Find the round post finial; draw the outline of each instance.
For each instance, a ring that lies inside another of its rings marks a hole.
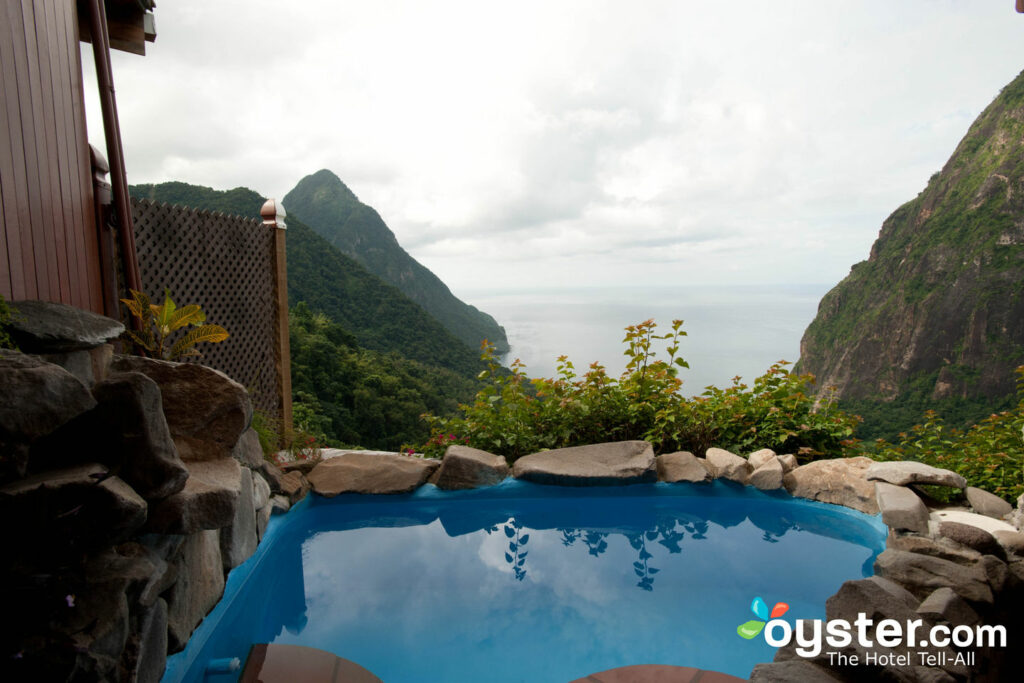
[[[285,221],[286,213],[285,208],[273,198],[269,198],[262,206],[260,213],[264,225],[272,225],[280,229],[285,229],[286,225]]]

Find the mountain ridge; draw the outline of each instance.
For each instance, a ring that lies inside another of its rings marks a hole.
[[[361,263],[367,270],[401,290],[408,297],[420,305],[447,329],[472,349],[477,350],[484,339],[494,344],[498,353],[506,353],[509,349],[505,331],[492,316],[458,299],[440,279],[402,248],[392,231],[374,208],[364,203],[330,170],[323,169],[305,177],[283,198],[282,203],[290,215],[298,217],[338,250]]]
[[[866,260],[852,266],[850,274],[821,299],[817,315],[803,336],[797,370],[817,375],[819,387],[835,386],[838,400],[894,402],[901,400],[977,400],[994,404],[1014,393],[1014,368],[1024,363],[1024,201],[1024,72],[1020,73],[977,118],[942,169],[932,177],[917,197],[899,207],[885,220]]]

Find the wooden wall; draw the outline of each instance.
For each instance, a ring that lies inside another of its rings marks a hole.
[[[9,300],[32,299],[60,302],[103,313],[103,294],[85,117],[76,0],[3,0],[0,4],[0,78],[2,82],[0,110],[0,293]]]

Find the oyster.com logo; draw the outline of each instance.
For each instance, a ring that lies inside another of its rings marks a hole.
[[[777,602],[769,613],[767,605],[761,597],[755,597],[751,604],[751,610],[758,619],[748,621],[737,627],[737,631],[738,635],[747,640],[752,639],[761,633],[769,619],[775,619],[780,617],[786,613],[789,609],[789,604],[782,602]]]

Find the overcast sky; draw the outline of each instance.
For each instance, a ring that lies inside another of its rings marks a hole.
[[[144,58],[117,52],[113,66],[130,182],[178,180],[225,189],[241,186],[281,198],[304,176],[327,167],[384,217],[402,245],[459,293],[489,287],[718,283],[833,283],[844,277],[853,263],[865,259],[884,217],[918,193],[949,156],[975,117],[1024,67],[1024,19],[1009,0],[599,2],[385,1],[161,0],[155,12],[158,36]],[[103,140],[95,105],[88,116],[94,144]],[[89,49],[85,49],[86,92],[96,93]]]

